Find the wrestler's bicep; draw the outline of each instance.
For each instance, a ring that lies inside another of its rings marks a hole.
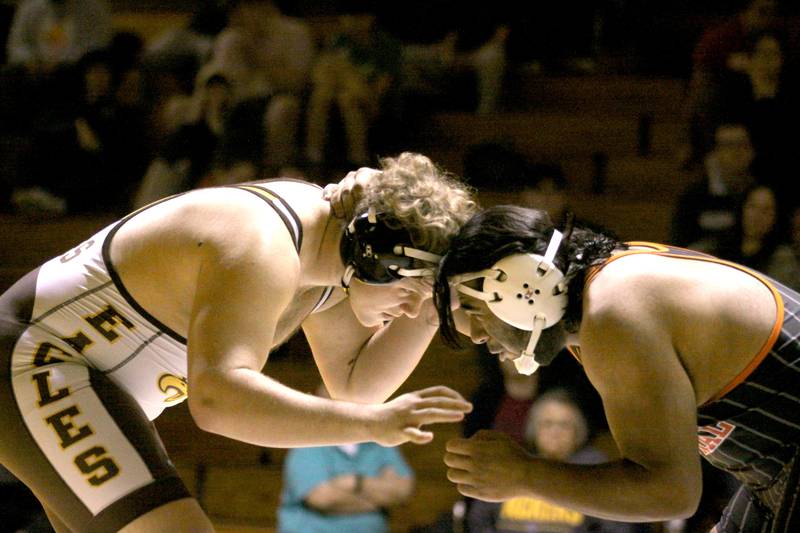
[[[696,431],[696,401],[691,381],[672,346],[670,337],[658,320],[648,320],[646,314],[612,313],[589,321],[581,331],[581,356],[587,375],[600,394],[611,432],[623,457],[636,463],[670,483],[685,483],[692,488],[699,488],[700,472]]]
[[[281,250],[281,245],[270,242],[265,243],[255,238],[249,247],[239,246],[239,250],[248,248],[246,252],[231,252],[224,247],[209,250],[203,260],[197,275],[197,287],[191,315],[188,340],[189,366],[189,379],[209,369],[224,371],[234,368],[262,369],[273,343],[278,321],[292,300],[299,275],[297,260],[291,249]],[[281,253],[270,253],[276,246]]]

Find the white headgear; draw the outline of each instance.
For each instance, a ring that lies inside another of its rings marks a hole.
[[[523,253],[506,256],[494,264],[491,268],[478,272],[451,277],[451,284],[455,285],[458,291],[486,302],[491,312],[500,320],[519,329],[531,332],[527,345],[520,356],[515,361],[516,370],[523,374],[532,374],[540,365],[535,360],[534,349],[543,330],[557,323],[563,316],[566,310],[568,300],[564,275],[555,265],[553,261],[562,239],[562,233],[555,229],[544,256]],[[481,291],[468,287],[463,283],[484,277],[483,287]]]

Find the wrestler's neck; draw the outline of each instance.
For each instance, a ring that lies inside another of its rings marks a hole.
[[[340,246],[344,225],[344,220],[334,217],[329,207],[322,210],[313,222],[308,235],[309,239],[304,243],[304,249],[307,242],[308,248],[301,253],[302,268],[301,277],[301,284],[308,287],[329,286],[336,286],[340,285],[345,268],[340,255]]]

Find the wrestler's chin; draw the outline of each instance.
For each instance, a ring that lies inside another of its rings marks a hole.
[[[385,325],[391,321],[391,317],[382,313],[355,313],[356,318],[361,325],[368,328],[372,328]]]

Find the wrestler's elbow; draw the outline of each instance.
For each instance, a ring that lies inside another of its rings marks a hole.
[[[663,506],[661,514],[660,520],[666,520],[688,518],[695,514],[699,506],[700,499],[699,495],[696,497],[681,492],[683,488],[677,488],[669,493],[671,494],[659,503]]]
[[[696,514],[700,504],[702,491],[702,484],[698,483],[696,487],[690,487],[686,489],[686,493],[683,500],[683,505],[678,511],[678,518],[688,518]]]
[[[666,475],[657,482],[657,487],[653,492],[652,504],[658,520],[665,520],[687,518],[695,514],[699,506],[702,490],[702,484],[701,479],[694,480],[682,473],[675,473]]]
[[[187,401],[190,413],[196,425],[202,430],[213,433],[223,434],[225,429],[220,426],[225,418],[223,414],[224,408],[223,404],[224,393],[220,392],[224,389],[224,379],[215,372],[210,371],[195,375],[190,384],[191,390]]]
[[[655,464],[651,462],[645,466],[640,462],[623,459],[622,464],[627,482],[620,484],[626,488],[616,495],[623,498],[624,502],[617,502],[627,508],[625,513],[629,519],[640,522],[660,522],[692,516],[699,506],[702,489],[702,477],[699,463],[695,472],[694,465],[677,463],[673,464]]]

